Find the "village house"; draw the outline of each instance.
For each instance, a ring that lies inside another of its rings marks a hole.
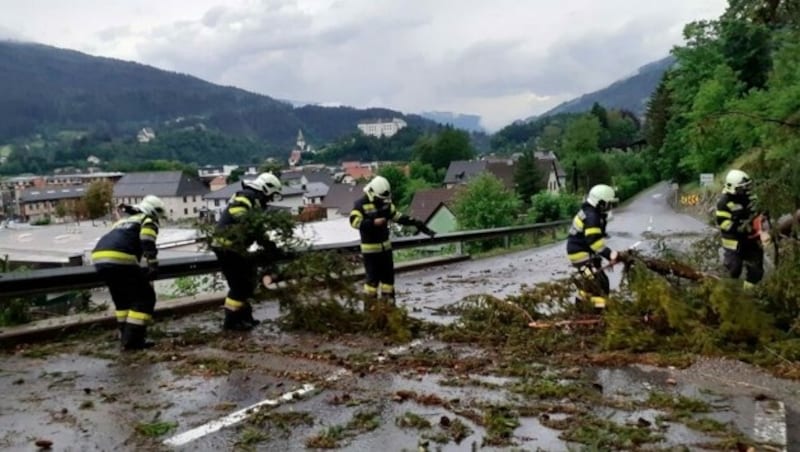
[[[166,205],[166,212],[169,218],[175,220],[198,217],[200,210],[204,205],[203,196],[210,191],[198,178],[179,171],[164,171],[162,172],[147,172],[129,173],[124,176],[115,184],[113,195],[114,203],[136,204],[141,201],[144,196],[151,194],[160,197]]]
[[[438,233],[445,233],[457,231],[457,222],[452,205],[454,196],[458,188],[446,189],[448,188],[436,188],[434,189],[420,190],[415,193],[408,211],[409,215],[413,217],[421,220],[431,229]]]
[[[363,190],[365,184],[334,184],[329,190],[325,199],[320,205],[327,210],[327,216],[328,220],[345,217],[348,217],[353,208],[355,201],[364,195]]]
[[[19,200],[20,215],[27,221],[34,223],[40,221],[47,220],[63,216],[65,217],[74,215],[76,208],[76,204],[83,198],[87,187],[82,185],[75,185],[71,186],[50,186],[27,188],[20,193]],[[59,209],[63,210],[59,216]]]

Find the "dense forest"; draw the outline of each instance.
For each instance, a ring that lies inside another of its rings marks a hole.
[[[15,89],[0,89],[0,144],[23,140],[37,134],[47,137],[63,130],[82,130],[98,136],[131,137],[142,127],[161,128],[169,121],[182,117],[200,118],[205,126],[223,133],[263,141],[269,147],[291,147],[298,129],[302,129],[310,142],[319,144],[328,142],[353,132],[358,121],[373,118],[401,117],[411,126],[423,129],[434,127],[437,123],[416,115],[405,115],[396,111],[378,108],[361,110],[347,107],[330,108],[311,105],[297,108],[269,97],[236,88],[216,85],[191,76],[161,70],[137,63],[90,56],[79,52],[36,44],[0,41],[0,86]]]

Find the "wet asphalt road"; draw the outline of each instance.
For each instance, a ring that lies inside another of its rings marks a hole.
[[[397,287],[399,298],[412,308],[437,307],[457,301],[470,294],[484,293],[502,297],[519,292],[521,285],[531,285],[552,279],[567,277],[572,270],[566,258],[565,243],[561,242],[556,244],[497,257],[476,260],[398,275]],[[661,184],[642,193],[627,205],[612,212],[612,218],[606,230],[611,237],[606,241],[612,249],[623,250],[639,242],[638,250],[648,250],[655,245],[654,241],[645,237],[647,232],[667,237],[667,241],[672,245],[682,242],[681,238],[669,239],[669,234],[701,233],[708,230],[707,226],[690,216],[675,213],[667,203],[670,190],[668,184]],[[619,284],[620,272],[609,272],[613,289]]]
[[[435,422],[443,415],[453,416],[443,408],[393,403],[387,398],[397,390],[435,392],[443,398],[458,398],[465,404],[472,400],[492,400],[507,395],[487,389],[440,387],[436,376],[419,375],[412,368],[400,373],[369,372],[364,375],[344,374],[332,379],[341,368],[328,360],[316,360],[313,354],[360,355],[378,368],[388,345],[359,336],[333,337],[280,333],[266,324],[250,335],[226,335],[211,344],[198,341],[198,345],[170,346],[170,337],[192,331],[217,335],[220,313],[210,311],[163,323],[167,336],[156,351],[120,357],[110,333],[46,349],[38,356],[4,355],[0,367],[0,450],[36,450],[32,442],[39,437],[54,441],[54,450],[157,450],[161,440],[212,421],[265,399],[274,399],[307,383],[315,388],[301,399],[280,407],[275,411],[307,411],[316,418],[313,426],[297,426],[289,435],[271,431],[268,439],[257,444],[255,450],[304,450],[304,439],[328,426],[345,423],[355,411],[367,405],[381,412],[381,427],[346,442],[348,450],[415,450],[419,433],[394,427],[394,417],[411,410]],[[425,308],[451,304],[470,294],[485,293],[502,296],[518,292],[521,286],[568,275],[570,268],[564,256],[564,243],[511,254],[398,275],[399,299],[418,315],[429,317]],[[704,360],[689,370],[600,370],[597,377],[604,388],[647,388],[664,384],[668,375],[678,379],[681,392],[697,393],[702,389],[714,389],[728,395],[733,406],[745,405],[755,392],[775,394],[785,400],[790,410],[790,427],[797,425],[799,384],[774,379],[739,363]],[[674,213],[667,204],[668,186],[662,184],[640,195],[625,208],[618,209],[609,225],[609,245],[620,250],[642,240],[641,250],[654,245],[641,235],[648,231],[662,235],[703,231],[707,227],[691,217]],[[535,418],[525,419],[516,432],[523,447],[550,450],[567,450],[556,431],[542,427]],[[232,450],[244,433],[234,426],[202,436],[176,449],[181,450]],[[143,438],[134,425],[156,420],[177,422],[177,427],[155,440]],[[465,419],[474,432],[459,445],[451,443],[442,450],[465,450],[474,442],[480,445],[483,432],[478,426]],[[261,303],[256,315],[271,320],[279,314],[274,303]],[[696,434],[679,430],[670,437],[674,444],[698,439]],[[332,396],[350,395],[357,401],[347,406],[330,404]],[[726,415],[747,431],[749,419],[732,411]],[[218,372],[213,367],[229,359],[239,364]],[[612,288],[618,283],[619,273],[612,273]],[[465,347],[464,355],[477,353]],[[423,342],[419,347],[437,347]]]

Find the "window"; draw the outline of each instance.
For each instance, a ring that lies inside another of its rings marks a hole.
[[[214,201],[214,205],[215,207],[219,207],[220,203],[220,200],[219,199],[215,199]]]
[[[187,196],[183,196],[183,203],[187,203],[188,199],[187,201]]]
[[[196,202],[196,197],[194,194],[192,197],[192,202]]]
[[[184,215],[188,215],[188,208],[184,208]]]
[[[197,207],[193,207],[193,213],[197,213],[198,211]]]

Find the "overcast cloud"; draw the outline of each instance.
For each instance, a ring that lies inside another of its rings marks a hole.
[[[716,17],[724,10],[725,0],[675,0],[661,2],[636,0],[382,0],[35,0],[0,0],[0,37],[31,40],[94,54],[132,60],[194,75],[216,83],[233,85],[282,99],[358,106],[383,106],[411,113],[429,110],[444,110],[482,115],[484,125],[492,131],[512,121],[541,112],[565,100],[602,87],[635,71],[640,66],[665,56],[673,45],[680,44],[683,25],[689,21]]]

